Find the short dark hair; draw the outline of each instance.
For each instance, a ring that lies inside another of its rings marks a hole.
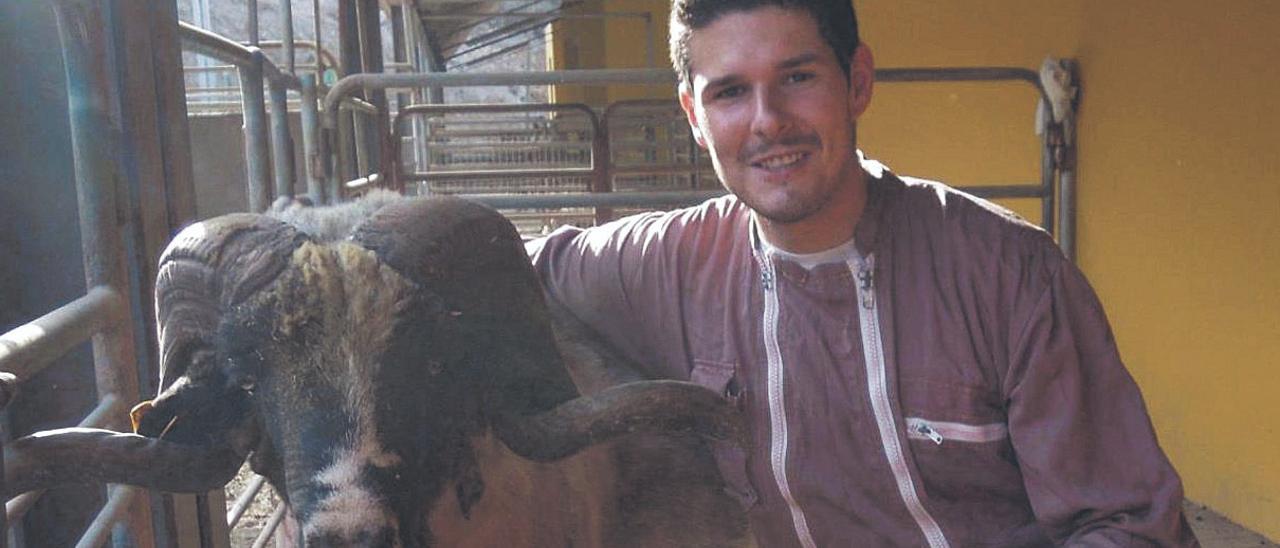
[[[851,0],[672,0],[669,29],[669,45],[672,64],[682,85],[689,85],[692,76],[690,63],[689,40],[692,32],[707,26],[726,14],[771,6],[792,10],[800,10],[812,16],[824,41],[829,45],[846,76],[850,74],[850,59],[860,42],[856,15]]]

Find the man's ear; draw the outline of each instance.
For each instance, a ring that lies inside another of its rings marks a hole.
[[[695,102],[689,84],[683,83],[678,86],[678,96],[681,107],[685,114],[695,140],[700,147],[707,150],[707,144],[701,127],[701,123],[696,113]]]
[[[870,104],[875,76],[874,62],[872,54],[868,46],[860,43],[853,53],[850,60],[849,89],[849,107],[851,117],[855,120],[863,114]]]

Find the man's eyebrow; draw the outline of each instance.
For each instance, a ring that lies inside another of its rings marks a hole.
[[[735,74],[731,74],[708,80],[703,90],[710,90],[729,85],[735,84],[741,79],[739,75]]]
[[[819,54],[812,52],[807,52],[784,60],[776,64],[776,68],[780,70],[786,70],[809,64],[815,62],[820,58]],[[741,76],[737,74],[728,74],[717,78],[709,79],[704,87],[705,91],[735,84],[741,80]]]
[[[814,62],[819,59],[819,54],[812,52],[801,54],[778,63],[777,68],[782,69],[788,69],[793,68]]]
[[[812,52],[808,52],[789,58],[777,63],[776,68],[780,70],[786,70],[809,64],[817,61],[821,57],[816,53]],[[731,74],[707,80],[708,81],[704,89],[712,89],[736,83],[742,78],[736,74]]]

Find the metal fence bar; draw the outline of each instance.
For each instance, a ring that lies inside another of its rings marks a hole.
[[[595,174],[595,170],[591,168],[550,168],[548,169],[509,169],[418,172],[403,174],[403,180],[409,181],[464,180],[506,178],[541,178],[575,176],[589,177]]]
[[[301,76],[302,88],[300,110],[300,117],[303,146],[304,172],[307,186],[307,193],[314,204],[319,205],[326,203],[325,193],[321,176],[324,170],[320,163],[323,159],[319,151],[319,115],[317,101],[316,76],[311,74]]]
[[[295,54],[294,31],[292,12],[291,0],[280,0],[281,13],[283,24],[283,39],[285,51],[285,58],[286,72],[290,74],[296,74],[295,69]]]
[[[723,189],[700,191],[666,191],[598,193],[592,192],[545,194],[465,194],[457,196],[483,203],[497,209],[576,208],[610,207],[615,208],[641,207],[646,208],[673,207],[692,205],[725,194]]]
[[[234,528],[242,517],[256,496],[262,489],[266,481],[266,476],[256,475],[254,477],[237,498],[232,507],[226,514],[226,521],[229,528]]]
[[[256,46],[246,46],[220,35],[184,22],[179,21],[179,29],[181,38],[185,46],[192,51],[230,63],[239,68],[251,67],[257,64],[255,51],[261,53],[261,49]],[[263,56],[262,68],[264,77],[269,80],[282,82],[290,89],[300,89],[300,83],[294,75],[281,71],[276,64]]]
[[[287,91],[283,85],[274,82],[269,85],[271,108],[270,118],[271,142],[271,155],[273,162],[273,168],[276,197],[293,196],[295,183],[295,167],[293,155],[294,148],[288,118]]]
[[[0,336],[0,371],[12,372],[20,379],[30,378],[49,364],[109,325],[111,318],[118,318],[124,311],[124,302],[121,296],[109,287],[99,286],[93,288],[85,295],[43,316],[16,328]]]
[[[102,511],[95,518],[77,544],[75,548],[98,548],[107,542],[115,525],[125,519],[133,503],[143,491],[141,488],[123,485],[110,485],[108,489],[109,495],[108,500]]]
[[[1061,197],[1059,207],[1059,244],[1067,258],[1074,262],[1076,257],[1075,221],[1076,209],[1076,173],[1073,165],[1069,164],[1059,169],[1059,188]]]
[[[251,212],[259,213],[265,211],[270,202],[270,185],[269,145],[263,86],[264,85],[262,69],[265,61],[261,51],[253,50],[250,65],[240,68],[240,80],[242,93],[244,126],[243,126],[248,188],[248,204]]]
[[[283,519],[287,506],[282,503],[275,509],[260,533],[253,543],[252,548],[264,548],[270,540]]]
[[[101,62],[97,55],[111,43],[105,4],[90,0],[64,0],[55,4],[66,77],[71,140],[75,167],[81,239],[87,287],[105,286],[124,296],[129,291],[123,232],[118,223],[117,204],[124,177],[112,130],[111,111],[114,71],[110,63]],[[121,311],[109,318],[109,328],[92,337],[96,385],[99,395],[114,395],[126,401],[137,401],[139,396],[134,323],[122,306]],[[129,525],[138,546],[149,547],[153,543],[150,502],[145,500],[130,507]],[[127,423],[122,414],[109,418],[106,426],[123,429]]]

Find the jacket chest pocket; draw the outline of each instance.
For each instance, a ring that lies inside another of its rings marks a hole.
[[[1001,441],[1008,437],[1008,429],[1005,423],[1001,422],[978,424],[931,420],[918,417],[906,417],[904,421],[909,439],[925,440],[941,445],[947,442],[970,443],[985,443]]]
[[[900,385],[903,421],[909,447],[928,492],[941,500],[977,502],[972,499],[979,494],[997,492],[1007,500],[1020,500],[1022,481],[1011,442],[1004,408],[995,402],[995,398],[982,389],[944,382],[903,379]]]
[[[727,492],[741,503],[744,508],[751,508],[758,500],[758,495],[749,478],[747,464],[747,453],[737,442],[730,440],[714,440],[710,445]],[[707,388],[727,399],[744,419],[747,418],[743,412],[744,388],[736,377],[736,365],[728,363],[695,359],[690,381]]]

